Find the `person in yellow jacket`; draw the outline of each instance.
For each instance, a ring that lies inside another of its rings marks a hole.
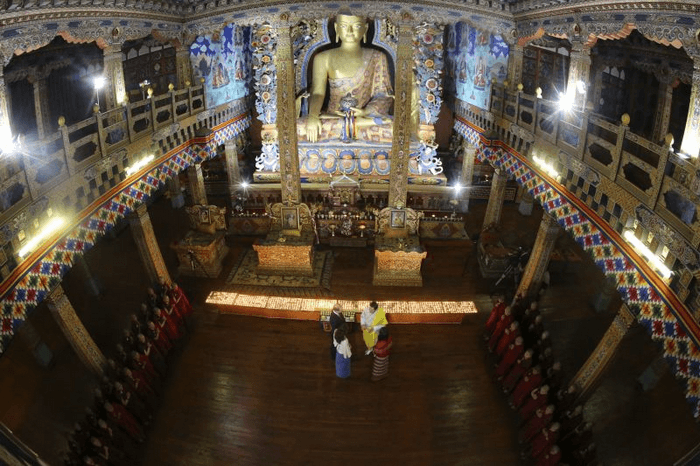
[[[377,302],[372,301],[369,306],[364,309],[361,315],[361,326],[363,333],[363,338],[367,349],[364,354],[368,355],[371,354],[378,338],[379,330],[388,324],[385,312],[378,306]]]

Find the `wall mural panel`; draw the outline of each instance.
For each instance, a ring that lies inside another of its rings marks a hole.
[[[508,66],[509,46],[500,35],[490,34],[459,21],[448,31],[447,60],[447,81],[450,92],[461,100],[477,106],[483,109],[490,109],[491,81],[495,77],[499,83],[506,79]]]
[[[211,108],[247,96],[249,92],[248,82],[252,73],[252,57],[250,43],[250,27],[241,27],[234,24],[228,24],[223,30],[197,37],[190,48],[190,56],[196,80],[204,78],[204,82],[207,108]]]

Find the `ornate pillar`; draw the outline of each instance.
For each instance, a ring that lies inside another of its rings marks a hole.
[[[53,363],[53,354],[49,347],[44,343],[36,329],[30,320],[26,319],[19,330],[18,335],[32,353],[37,363],[44,368],[48,368]]]
[[[4,61],[3,56],[0,52],[0,128],[10,127],[9,110],[9,95],[5,84],[4,73]]]
[[[295,79],[293,53],[291,39],[291,29],[287,26],[281,26],[279,30],[275,63],[277,70],[277,118],[276,122],[278,134],[281,184],[281,193],[283,202],[290,201],[296,203],[301,202],[301,189],[299,169],[299,160],[297,142],[295,91]]]
[[[85,275],[85,286],[86,292],[90,295],[95,296],[99,296],[101,293],[101,288],[100,283],[98,279],[93,273],[83,255],[79,255],[77,261],[78,266],[79,266]]]
[[[468,212],[471,189],[473,177],[473,171],[475,158],[476,148],[464,141],[462,148],[463,150],[463,157],[462,168],[460,176],[460,182],[463,187],[463,192],[461,195],[462,212]]]
[[[241,181],[241,177],[238,159],[238,148],[236,143],[233,139],[225,142],[225,156],[227,167],[229,189],[231,196],[235,196],[236,193],[240,186]]]
[[[170,277],[155,236],[148,212],[146,204],[140,204],[129,216],[129,220],[133,236],[145,267],[150,281],[155,284],[160,282],[160,278],[165,278],[166,282],[171,282]]]
[[[522,69],[524,54],[524,46],[516,43],[511,46],[509,53],[508,70],[507,79],[509,83],[509,88],[512,90],[516,88],[522,81]]]
[[[612,323],[595,349],[570,383],[577,388],[579,395],[579,399],[585,399],[591,394],[596,382],[600,380],[600,376],[613,357],[618,346],[635,319],[633,315],[626,304],[623,304],[614,319]]]
[[[485,229],[492,224],[499,224],[503,204],[504,200],[507,177],[505,173],[502,169],[496,168],[492,180],[491,188],[483,225],[482,230]]]
[[[603,82],[603,77],[604,67],[599,64],[593,68],[593,80],[592,89],[589,89],[589,92],[592,92],[592,98],[593,108],[597,110],[601,108],[600,99],[602,98]]]
[[[693,70],[691,94],[689,104],[687,119],[680,150],[683,153],[697,159],[700,152],[700,49],[686,47],[686,51],[693,59]]]
[[[49,106],[48,97],[47,76],[34,70],[34,72],[28,78],[29,82],[33,85],[34,104],[38,139],[44,139],[51,131],[50,113]]]
[[[75,312],[75,311],[60,285],[51,291],[47,297],[47,301],[48,307],[63,333],[77,354],[79,358],[93,373],[99,377],[103,377],[106,359],[89,334]]]
[[[544,212],[532,250],[516,293],[525,297],[529,296],[538,290],[545,272],[560,229],[558,224],[552,216]]]
[[[176,53],[176,63],[177,85],[177,89],[186,89],[193,81],[192,65],[190,58],[190,48],[189,41],[185,41],[184,43],[179,43],[175,45]]]
[[[534,197],[527,190],[523,190],[518,208],[519,213],[524,216],[528,216],[532,215],[534,204]]]
[[[169,179],[168,184],[168,189],[170,196],[171,202],[171,206],[175,209],[182,208],[185,203],[180,182],[179,175],[176,175]]]
[[[567,93],[573,93],[574,97],[573,103],[575,107],[582,108],[585,106],[587,93],[590,82],[589,83],[591,62],[590,53],[590,45],[584,41],[578,40],[571,40],[572,46],[570,57],[569,70],[567,84]],[[579,88],[578,84],[580,82],[584,83],[584,88]]]
[[[673,89],[672,82],[667,79],[663,80],[659,80],[659,89],[652,138],[653,142],[658,143],[664,139],[669,130],[669,126],[670,120],[673,95]]]
[[[105,80],[105,84],[103,89],[104,99],[103,109],[107,110],[113,109],[125,101],[125,82],[122,59],[121,44],[109,44],[103,50],[103,64],[104,62],[103,72]]]
[[[406,206],[408,178],[408,166],[410,150],[411,132],[411,115],[412,93],[414,84],[413,61],[413,30],[409,15],[405,14],[399,26],[395,80],[395,97],[392,145],[390,157],[390,164],[391,170],[388,202],[390,207]]]
[[[188,180],[193,205],[208,205],[201,164],[196,163],[189,166],[187,170]]]

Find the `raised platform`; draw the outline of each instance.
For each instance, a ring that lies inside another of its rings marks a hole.
[[[336,302],[340,304],[342,309],[358,311],[369,305],[369,301],[359,301],[337,300],[330,298],[316,299],[310,298],[279,297],[263,295],[222,291],[212,291],[206,299],[206,303],[214,305],[222,312],[271,318],[279,318],[303,320],[319,320],[322,312],[329,310]],[[477,312],[475,304],[470,301],[382,301],[381,306],[385,309],[389,323],[461,323],[464,315]]]

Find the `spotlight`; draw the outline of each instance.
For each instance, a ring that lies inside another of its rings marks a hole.
[[[100,76],[93,78],[93,84],[95,89],[98,90],[105,86],[105,78],[101,76]]]
[[[22,247],[18,253],[20,258],[24,258],[28,253],[32,251],[38,246],[40,242],[47,238],[50,234],[54,232],[65,223],[64,219],[59,217],[55,217],[50,220],[42,230],[34,237],[26,243],[24,247]]]
[[[8,126],[0,126],[0,153],[4,155],[8,155],[13,153],[17,150],[17,145],[12,135],[11,128]]]
[[[251,185],[246,181],[242,181],[240,185],[244,190],[248,188]]]
[[[456,193],[459,193],[464,187],[460,184],[462,183],[456,182],[453,187]]]
[[[560,91],[559,98],[559,107],[560,111],[564,112],[568,112],[572,110],[574,105],[575,99],[574,94],[570,92],[564,93]]]

